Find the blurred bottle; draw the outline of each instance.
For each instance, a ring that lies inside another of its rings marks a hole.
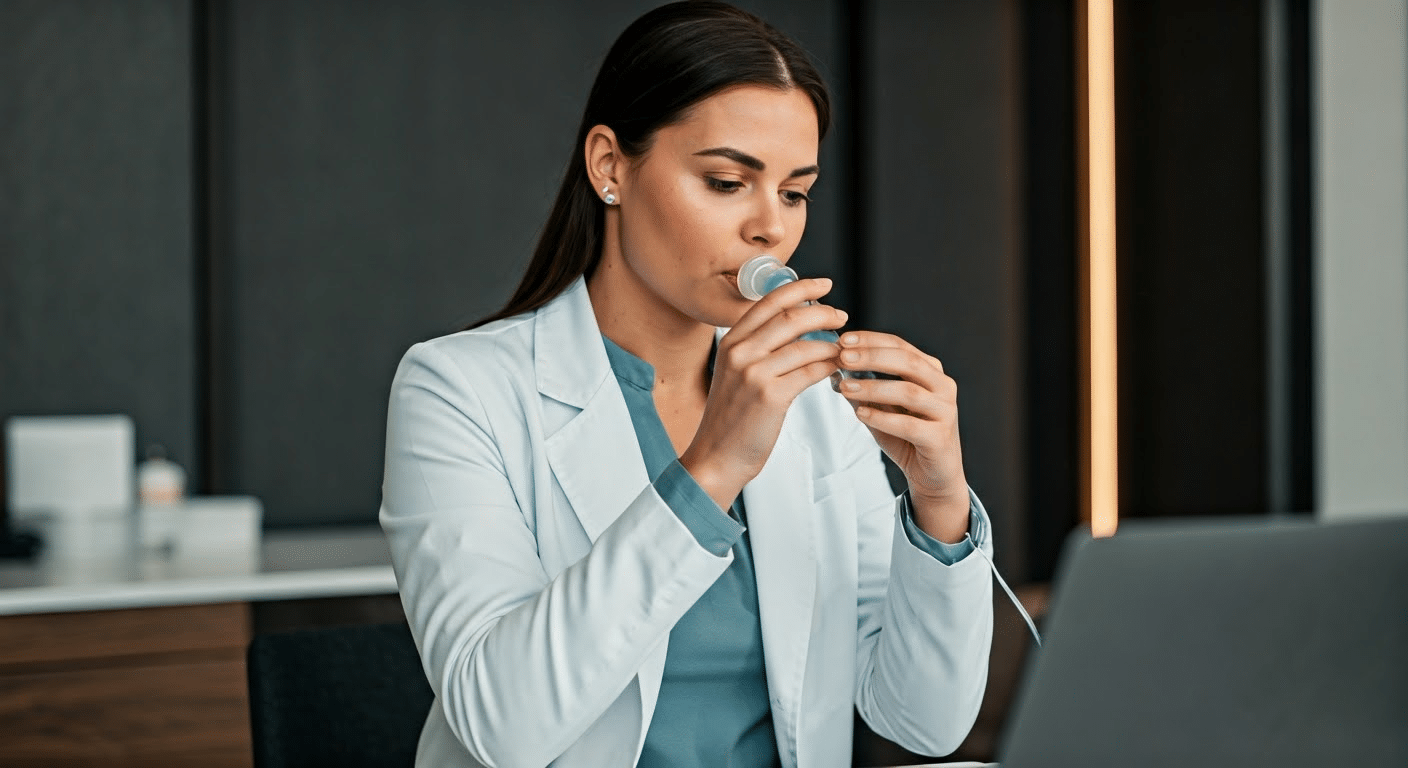
[[[138,485],[138,525],[141,544],[144,548],[168,551],[174,546],[179,533],[180,515],[185,495],[186,473],[181,467],[166,458],[165,449],[159,445],[153,445],[148,448],[147,457],[139,466],[137,475]]]

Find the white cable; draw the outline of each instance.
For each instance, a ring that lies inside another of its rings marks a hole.
[[[976,550],[989,564],[991,571],[1006,594],[1022,616],[1030,630],[1038,647],[1042,645],[1041,637],[1032,619],[1000,574],[994,562],[981,547],[977,545]]]

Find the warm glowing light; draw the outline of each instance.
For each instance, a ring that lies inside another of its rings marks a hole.
[[[1085,465],[1085,502],[1093,535],[1108,536],[1115,532],[1118,517],[1116,295],[1115,97],[1113,0],[1086,0],[1083,30],[1083,128],[1084,221],[1085,261],[1083,272],[1086,313],[1083,346],[1086,352]]]

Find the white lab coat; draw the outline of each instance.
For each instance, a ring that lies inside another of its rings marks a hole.
[[[661,683],[670,629],[733,560],[707,552],[657,494],[647,476],[628,410],[607,358],[583,279],[538,311],[416,345],[406,354],[394,379],[390,401],[381,523],[388,537],[403,603],[436,699],[420,738],[417,766],[630,766],[638,759]],[[755,564],[765,663],[777,741],[784,767],[849,766],[853,703],[877,732],[915,751],[942,756],[958,746],[976,717],[984,688],[992,627],[989,566],[976,553],[949,567],[914,547],[903,534],[875,441],[825,380],[796,398],[764,469],[743,491]]]

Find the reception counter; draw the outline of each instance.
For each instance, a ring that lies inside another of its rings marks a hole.
[[[234,525],[227,531],[207,525],[162,548],[143,546],[133,517],[78,521],[37,521],[29,526],[45,538],[44,550],[33,562],[0,561],[0,745],[0,762],[7,765],[202,766],[251,766],[245,654],[260,611],[336,598],[395,600],[396,584],[385,542],[376,526],[279,531],[263,534]]]

